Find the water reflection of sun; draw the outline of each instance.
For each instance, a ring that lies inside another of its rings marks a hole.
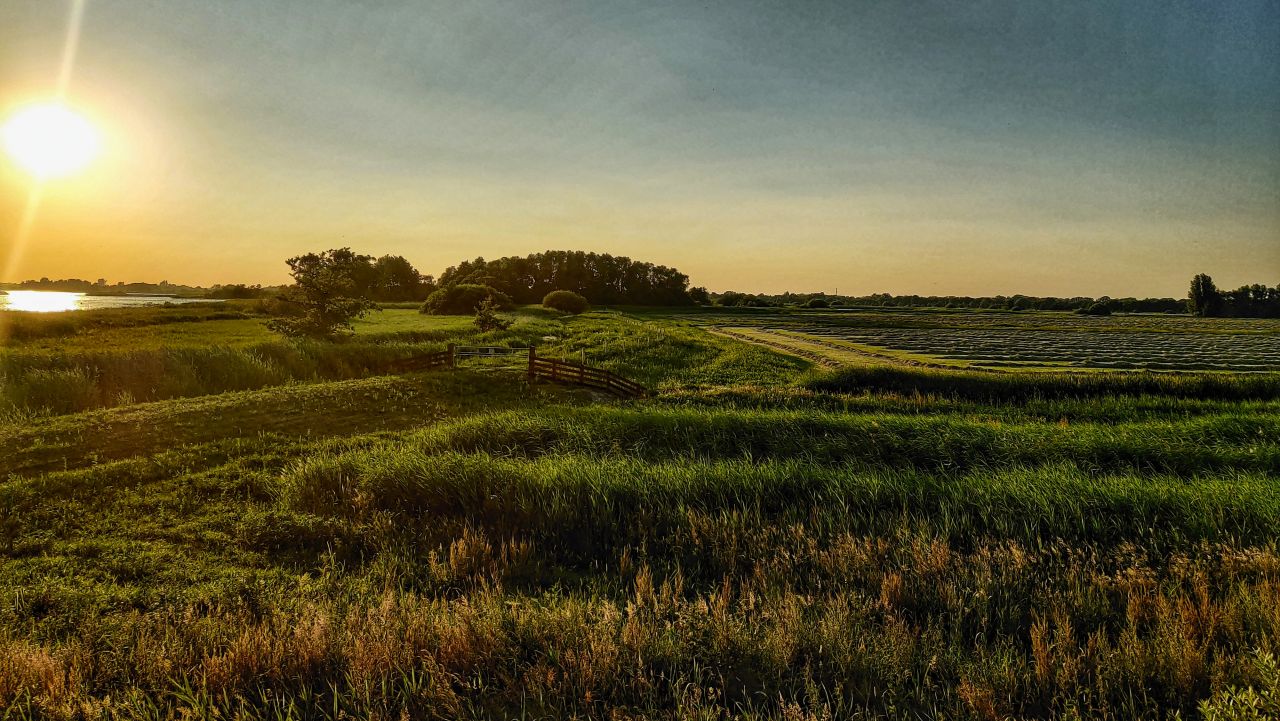
[[[55,312],[75,310],[79,307],[83,293],[35,291],[8,291],[6,295],[0,295],[0,310],[6,310],[36,312]]]

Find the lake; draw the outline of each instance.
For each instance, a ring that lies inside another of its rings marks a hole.
[[[0,311],[61,312],[107,308],[134,307],[163,305],[167,303],[180,304],[222,302],[219,300],[148,295],[93,296],[82,293],[45,291],[10,290],[12,291],[0,291]]]

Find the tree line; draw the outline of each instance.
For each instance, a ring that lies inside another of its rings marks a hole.
[[[879,307],[902,308],[918,307],[1005,310],[1037,310],[1086,312],[1100,310],[1099,306],[1109,312],[1186,313],[1186,301],[1170,298],[1113,298],[1106,296],[1096,298],[1080,296],[1067,298],[1030,296],[1024,295],[971,297],[967,296],[942,296],[896,295],[881,293],[857,296],[808,293],[754,294],[729,291],[711,296],[714,304],[729,307],[781,307],[785,306],[832,307]]]
[[[538,303],[551,291],[566,290],[580,294],[594,304],[674,306],[694,304],[698,299],[707,297],[705,289],[690,289],[688,276],[671,267],[633,260],[627,257],[576,251],[547,251],[522,257],[510,256],[488,261],[481,257],[449,267],[440,275],[439,286],[444,287],[467,284],[493,287],[519,304]]]
[[[983,297],[899,295],[884,293],[856,296],[807,293],[756,294],[728,291],[710,296],[710,303],[726,307],[914,307],[1066,311],[1093,314],[1109,314],[1113,312],[1142,313],[1186,313],[1206,317],[1280,317],[1280,284],[1272,288],[1262,284],[1245,285],[1235,290],[1223,291],[1218,289],[1209,275],[1199,273],[1192,281],[1187,299],[1164,298],[1048,297],[1020,295]]]
[[[675,269],[623,257],[577,251],[549,251],[522,257],[505,257],[491,262],[480,258],[447,268],[438,283],[431,276],[421,274],[402,256],[384,256],[376,259],[342,248],[296,256],[287,260],[294,283],[278,295],[286,310],[268,324],[272,329],[289,336],[329,338],[352,331],[352,321],[379,307],[377,302],[423,300],[423,313],[476,313],[476,323],[483,330],[499,329],[506,322],[496,315],[496,310],[514,305],[540,302],[566,312],[581,313],[592,303],[684,306],[708,298],[705,289],[688,289],[688,277]],[[263,289],[252,286],[222,286],[217,290],[226,297],[251,297]]]
[[[1235,290],[1220,291],[1209,275],[1201,273],[1192,278],[1188,295],[1187,308],[1194,315],[1205,317],[1256,317],[1275,318],[1280,317],[1280,284],[1274,287],[1269,287],[1262,284],[1245,285]]]
[[[433,276],[420,273],[405,257],[393,255],[377,257],[355,253],[348,248],[343,248],[298,256],[287,261],[297,284],[299,268],[318,264],[322,267],[330,267],[336,272],[340,267],[343,277],[342,292],[352,297],[378,302],[408,302],[425,300],[438,287]],[[277,296],[285,288],[238,284],[214,285],[206,294],[209,298],[232,299],[259,298]]]

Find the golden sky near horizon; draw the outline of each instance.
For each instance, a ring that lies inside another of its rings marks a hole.
[[[430,274],[460,260],[559,249],[596,250],[675,266],[712,290],[1148,296],[1181,296],[1192,273],[1209,272],[1221,286],[1280,281],[1280,22],[1271,2],[1230,2],[1218,9],[1115,1],[1083,9],[1008,0],[957,16],[953,4],[927,1],[910,13],[879,4],[746,2],[628,4],[609,2],[346,3],[335,0],[269,3],[87,2],[66,101],[101,130],[101,155],[79,175],[45,182],[30,234],[15,254],[15,235],[35,183],[7,158],[0,165],[0,258],[15,257],[0,282],[40,276],[195,284],[283,282],[288,255],[343,245],[370,254],[401,254]],[[71,3],[31,2],[0,7],[0,114],[54,94]]]

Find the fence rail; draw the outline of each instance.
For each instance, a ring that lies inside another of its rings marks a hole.
[[[529,349],[495,346],[454,346],[456,357],[501,357],[526,353]]]
[[[491,346],[457,346],[450,344],[447,349],[400,361],[392,365],[392,369],[400,372],[421,371],[455,367],[459,358],[502,357],[528,353],[528,379],[530,383],[542,380],[558,383],[578,385],[608,392],[623,398],[638,398],[647,396],[650,392],[645,386],[606,370],[572,362],[538,357],[534,347],[514,348]]]
[[[392,366],[393,370],[400,372],[423,371],[453,367],[455,363],[453,350],[451,348],[447,350],[434,352],[396,362]]]
[[[640,398],[648,395],[648,389],[642,385],[606,370],[569,362],[550,359],[539,358],[531,351],[528,372],[530,383],[540,379],[553,382],[579,385],[605,391],[624,398]]]

